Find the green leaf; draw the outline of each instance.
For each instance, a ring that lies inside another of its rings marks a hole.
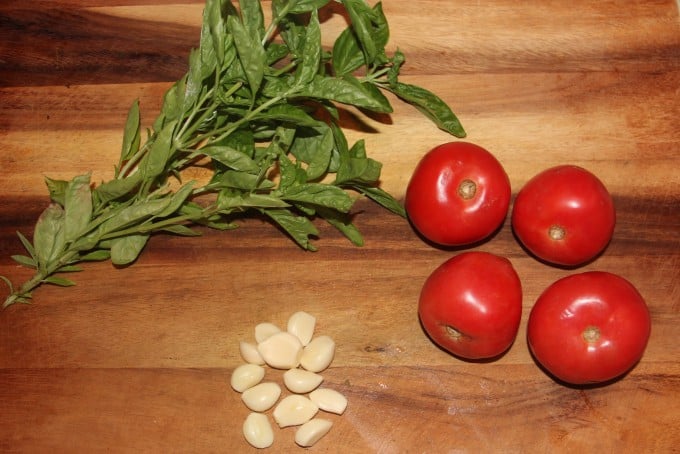
[[[193,49],[190,51],[189,62],[189,70],[186,76],[185,92],[183,96],[182,111],[187,112],[191,110],[197,102],[202,90],[204,74],[204,65],[201,54],[200,49]]]
[[[261,41],[265,34],[264,17],[260,1],[246,0],[239,0],[239,4],[243,23],[249,35]]]
[[[339,231],[355,245],[360,246],[364,246],[363,236],[357,227],[351,223],[351,219],[347,214],[336,211],[323,208],[318,208],[316,213]]]
[[[417,86],[398,82],[398,83],[384,87],[392,92],[397,96],[412,105],[413,105],[441,129],[459,138],[465,137],[466,134],[459,120],[446,103],[433,93],[424,88]]]
[[[350,73],[364,65],[365,59],[352,28],[348,26],[338,37],[334,43],[332,54],[332,64],[335,76],[343,76]]]
[[[115,212],[112,216],[100,225],[98,230],[100,237],[112,233],[140,222],[157,215],[165,210],[171,204],[171,198],[165,197],[166,198],[154,199],[147,201],[143,201],[127,206],[123,207]]]
[[[141,138],[140,115],[139,101],[137,98],[133,103],[128,112],[123,136],[119,166],[137,152],[139,149]]]
[[[200,153],[232,169],[247,172],[259,172],[259,165],[251,159],[248,155],[232,147],[216,145],[217,146],[209,146],[199,149]]]
[[[266,54],[262,43],[255,37],[250,36],[244,26],[238,18],[234,16],[228,16],[227,21],[228,29],[232,34],[240,62],[247,79],[253,99],[259,90],[264,76],[264,71],[266,59]]]
[[[35,262],[37,262],[37,258],[35,253],[35,249],[31,243],[21,232],[17,231],[16,233],[20,240],[22,244],[33,260]]]
[[[173,145],[174,132],[177,124],[177,119],[166,124],[156,137],[148,153],[141,164],[142,178],[148,182],[161,175],[166,168],[170,160],[175,149]]]
[[[187,199],[192,193],[195,182],[191,181],[184,185],[171,196],[170,197],[170,203],[161,211],[154,216],[159,217],[166,217],[171,215],[178,211],[181,206]]]
[[[317,127],[311,128],[299,129],[291,146],[290,151],[297,159],[307,164],[306,172],[309,180],[315,179],[324,175],[328,168],[329,163],[334,142],[332,132],[328,126],[324,123],[317,123]]]
[[[76,285],[75,282],[65,278],[54,276],[49,276],[44,279],[43,280],[42,282],[59,286],[64,287],[68,287]]]
[[[321,34],[319,20],[317,11],[313,10],[306,30],[302,53],[302,60],[296,73],[295,86],[303,86],[311,82],[319,71],[319,66],[321,58],[322,49],[321,44]]]
[[[31,268],[37,268],[38,266],[36,262],[33,258],[23,255],[12,255],[11,257],[13,260],[21,265]]]
[[[109,202],[130,194],[138,187],[142,180],[142,175],[140,172],[136,172],[127,177],[114,179],[95,187],[94,191],[94,195],[99,204],[103,205]]]
[[[64,234],[64,210],[61,205],[52,202],[43,212],[40,216],[35,227],[33,239],[33,243],[40,268],[44,271],[47,265],[63,251],[65,245]]]
[[[264,111],[257,115],[257,119],[260,119],[285,123],[303,126],[313,126],[318,125],[319,121],[310,116],[303,108],[290,104],[278,104]]]
[[[259,175],[240,171],[228,170],[227,171],[215,174],[209,183],[209,187],[217,189],[226,188],[230,188],[239,189],[247,191],[272,188],[274,184],[271,180],[261,179]]]
[[[81,272],[82,268],[78,266],[72,265],[66,265],[61,267],[55,272],[57,272],[61,273],[66,272]]]
[[[63,180],[55,180],[45,176],[45,182],[49,192],[51,200],[63,206],[65,202],[65,196],[69,181]]]
[[[166,227],[160,229],[165,232],[188,237],[199,236],[203,235],[201,233],[181,224],[179,224]]]
[[[64,209],[65,211],[64,226],[65,242],[71,242],[76,239],[88,229],[92,215],[93,208],[92,199],[92,195],[90,187],[90,174],[75,177],[68,185],[65,197]]]
[[[289,11],[290,14],[298,14],[311,12],[319,9],[326,5],[330,0],[288,0],[294,4]]]
[[[391,113],[393,110],[388,100],[378,91],[374,90],[370,83],[361,83],[357,78],[350,75],[346,75],[341,78],[331,77],[316,76],[313,81],[302,90],[300,95],[315,99],[326,99],[353,106],[381,113]]]
[[[212,46],[214,54],[216,57],[219,65],[223,65],[225,52],[226,30],[222,12],[222,0],[206,0],[203,19],[203,23],[207,25],[212,42]],[[206,53],[207,51],[207,37],[202,40],[202,47],[206,46]]]
[[[140,234],[138,235],[130,235],[114,239],[111,248],[111,260],[114,265],[126,265],[136,260],[149,239],[149,234]]]
[[[338,187],[320,183],[307,183],[304,184],[292,186],[280,197],[286,201],[306,204],[331,208],[341,212],[349,212],[354,202],[345,191]]]
[[[351,188],[363,194],[388,210],[402,217],[406,218],[406,213],[404,207],[391,195],[381,188],[377,187],[372,187],[355,184],[356,185],[351,185]]]
[[[358,39],[360,47],[362,48],[365,58],[366,64],[370,65],[374,63],[379,50],[379,46],[375,41],[373,30],[372,20],[374,15],[373,11],[364,0],[342,0],[351,20],[351,25]]]
[[[221,191],[218,196],[217,205],[220,210],[226,212],[231,212],[238,209],[251,208],[282,208],[290,206],[290,205],[278,197],[270,195],[249,193],[241,194],[235,194],[230,191]]]
[[[108,260],[110,257],[110,251],[103,249],[99,249],[80,256],[79,259],[82,261],[99,261]]]
[[[287,209],[267,209],[261,211],[268,216],[287,233],[293,238],[294,241],[304,249],[311,251],[316,251],[316,249],[310,240],[310,236],[318,236],[318,231],[308,218],[301,216],[297,216]]]

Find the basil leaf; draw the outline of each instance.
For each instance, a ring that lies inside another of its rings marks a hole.
[[[346,27],[341,33],[334,43],[332,54],[332,65],[335,76],[342,76],[351,73],[362,66],[365,61],[364,56],[360,48],[354,32],[351,27]]]
[[[391,113],[393,110],[388,100],[369,83],[362,83],[356,78],[350,75],[346,75],[341,78],[316,76],[311,83],[301,91],[301,95],[311,98],[327,99],[341,103],[350,105],[381,113]]]
[[[306,171],[309,181],[320,177],[327,171],[333,146],[333,137],[332,132],[328,126],[324,123],[317,123],[317,127],[309,128],[299,129],[290,149],[290,152],[299,160],[307,164]]]
[[[264,71],[266,56],[264,48],[261,42],[257,39],[249,35],[247,30],[238,18],[230,15],[227,19],[227,26],[233,37],[240,62],[248,82],[251,94],[254,99],[261,86],[264,75]]]
[[[110,252],[111,260],[114,265],[126,265],[133,262],[137,258],[148,241],[150,235],[146,234],[139,234],[137,235],[130,235],[114,239],[112,243]]]
[[[289,13],[294,14],[299,14],[303,13],[312,12],[321,8],[327,4],[331,0],[289,0],[289,2],[293,3],[293,6],[290,8]]]
[[[51,200],[63,206],[65,202],[65,196],[68,185],[69,182],[64,180],[55,180],[45,176],[45,182],[49,192]]]
[[[373,31],[372,20],[374,13],[364,0],[342,0],[350,17],[352,29],[353,29],[364,54],[366,64],[370,65],[374,63],[378,54],[379,45],[375,41]]]
[[[404,208],[397,200],[384,190],[378,187],[366,186],[358,184],[354,184],[349,187],[363,194],[390,211],[402,217],[406,218],[406,213]]]
[[[128,177],[118,179],[114,179],[104,183],[96,187],[93,192],[95,199],[102,205],[129,194],[138,187],[142,180],[142,176],[140,172],[136,172]]]
[[[224,145],[226,146],[210,146],[200,149],[200,153],[232,169],[249,172],[255,172],[259,171],[259,167],[257,163],[252,160],[248,155],[234,148]]]
[[[66,242],[71,242],[87,231],[92,215],[93,210],[92,195],[90,187],[90,175],[76,176],[68,185],[65,196],[64,209],[64,233]]]
[[[293,238],[294,241],[304,249],[311,251],[317,251],[310,240],[310,236],[318,236],[318,231],[308,218],[301,216],[297,216],[287,209],[267,209],[261,211],[269,217],[287,233]]]
[[[413,105],[441,129],[459,138],[465,137],[466,134],[459,120],[446,103],[433,93],[424,88],[413,85],[398,82],[398,83],[386,86],[385,88],[392,92],[400,98]]]
[[[321,45],[321,36],[319,20],[317,11],[313,10],[306,30],[302,53],[302,61],[296,74],[295,86],[303,86],[311,82],[318,73],[322,50]]]
[[[264,20],[264,16],[260,2],[251,0],[239,0],[239,4],[242,20],[248,35],[256,39],[261,41],[264,36],[265,31]]]
[[[257,119],[261,119],[272,120],[304,126],[313,126],[318,125],[319,121],[310,116],[305,110],[297,106],[290,104],[279,104],[257,115]]]
[[[127,160],[139,150],[141,138],[139,101],[137,98],[133,103],[128,112],[124,132],[121,150],[120,161],[119,165]]]
[[[317,208],[317,214],[343,234],[348,239],[356,246],[363,246],[364,243],[362,235],[357,227],[351,222],[351,218],[347,214],[324,208]]]
[[[68,287],[73,286],[76,284],[74,282],[68,279],[60,277],[52,276],[50,276],[45,278],[42,282],[59,286],[64,287]]]
[[[37,262],[37,259],[34,248],[30,241],[22,234],[18,231],[16,233],[24,247],[29,254],[31,258],[34,262]]]
[[[48,264],[63,251],[65,245],[64,232],[64,210],[61,205],[52,202],[42,213],[39,218],[34,229],[33,242],[38,263],[40,267],[41,271],[45,271]]]
[[[23,255],[12,255],[11,257],[13,260],[21,265],[31,268],[36,268],[39,266],[38,265],[34,259],[30,257]]]
[[[173,140],[177,119],[166,124],[163,128],[157,135],[155,140],[152,144],[149,151],[145,156],[141,165],[142,178],[148,182],[151,181],[163,173],[174,151]]]
[[[319,183],[307,183],[290,187],[281,197],[284,200],[291,202],[301,203],[331,208],[344,213],[349,212],[354,202],[345,191],[338,187]]]

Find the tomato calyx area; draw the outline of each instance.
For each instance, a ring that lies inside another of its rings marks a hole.
[[[564,239],[566,236],[566,229],[563,227],[559,225],[555,224],[556,225],[551,225],[548,230],[548,234],[551,239],[555,241],[559,241]]]
[[[459,184],[457,192],[460,197],[464,200],[468,200],[472,199],[475,195],[477,191],[477,184],[473,181],[469,179],[465,179]]]
[[[447,335],[450,338],[454,341],[458,342],[462,340],[466,336],[461,332],[455,328],[448,324],[443,326]]]
[[[587,344],[592,344],[598,341],[601,335],[599,328],[595,326],[590,325],[585,328],[582,333],[582,337]]]

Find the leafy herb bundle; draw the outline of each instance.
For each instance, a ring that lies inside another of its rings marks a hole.
[[[387,90],[418,109],[440,128],[460,138],[466,134],[452,111],[439,97],[424,88],[399,82],[398,77],[405,56],[398,50],[388,57],[385,50],[390,31],[380,3],[371,8],[364,0],[340,0],[351,22],[329,49],[322,48],[318,10],[330,0],[271,0],[272,20],[267,26],[260,1],[240,0],[238,9],[228,0],[206,0],[199,47],[190,53],[188,72],[166,92],[159,116],[142,141],[139,102],[135,101],[129,111],[123,137],[121,154],[112,180],[92,186],[90,175],[79,175],[69,181],[46,179],[51,201],[36,223],[32,242],[17,232],[28,254],[12,256],[18,263],[35,269],[35,276],[18,288],[2,275],[11,292],[2,306],[29,302],[34,289],[44,283],[68,286],[75,284],[59,273],[79,271],[78,263],[110,259],[114,265],[128,265],[138,257],[152,234],[160,231],[185,236],[200,235],[192,226],[200,225],[222,230],[234,228],[234,216],[246,212],[263,214],[284,230],[302,249],[316,250],[311,240],[318,232],[312,220],[322,218],[359,246],[363,238],[348,216],[355,200],[350,191],[367,197],[396,214],[405,215],[402,205],[378,186],[382,164],[368,157],[362,139],[350,146],[340,126],[338,104],[380,113],[390,113],[393,109],[381,90]],[[182,171],[210,160],[211,177],[207,183],[182,182]]]

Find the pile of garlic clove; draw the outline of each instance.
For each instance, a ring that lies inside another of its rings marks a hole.
[[[256,448],[266,448],[272,446],[274,439],[274,430],[265,412],[273,408],[272,416],[279,428],[296,426],[295,443],[303,447],[311,447],[331,430],[332,420],[317,416],[320,411],[342,415],[347,407],[347,398],[338,391],[328,388],[319,388],[324,379],[320,373],[330,366],[335,354],[335,343],[331,337],[324,335],[314,337],[317,318],[301,310],[290,316],[285,332],[270,322],[259,323],[255,328],[255,344],[241,341],[239,347],[241,356],[246,362],[234,369],[231,378],[231,387],[241,394],[241,399],[251,412],[243,422],[243,433],[247,443]],[[267,366],[284,371],[283,380],[284,388],[292,393],[280,399],[284,390],[278,383],[264,380]]]

